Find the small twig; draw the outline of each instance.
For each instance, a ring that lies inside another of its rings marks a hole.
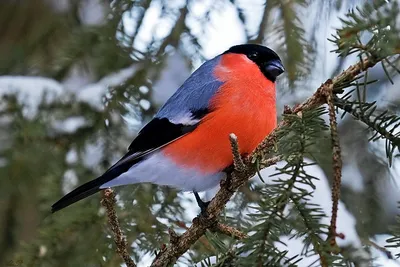
[[[239,147],[238,140],[237,136],[233,133],[232,132],[229,136],[231,146],[233,157],[234,166],[235,170],[239,172],[243,172],[246,170],[246,166],[244,163],[240,153]]]
[[[210,230],[224,234],[235,238],[236,239],[242,239],[247,238],[247,235],[239,230],[235,228],[218,222],[215,226],[211,227]],[[180,221],[175,221],[175,224],[180,227],[187,230],[188,228],[184,222]]]
[[[340,197],[341,184],[342,168],[342,164],[340,143],[338,134],[337,130],[337,126],[335,108],[333,100],[333,92],[330,90],[326,90],[326,98],[328,106],[332,145],[333,174],[332,195],[332,211],[328,237],[332,247],[337,247],[336,240],[336,236],[338,236],[336,230],[336,226],[338,210],[338,205]]]
[[[221,233],[239,240],[249,237],[246,234],[239,230],[235,228],[221,223],[217,223],[214,227],[210,229],[212,231]]]
[[[134,263],[127,250],[128,245],[125,237],[120,227],[114,206],[116,202],[115,195],[112,189],[105,189],[103,195],[103,199],[102,197],[101,204],[106,208],[106,212],[110,226],[114,236],[114,241],[117,247],[116,251],[121,257],[125,263],[129,267],[136,267],[136,264]]]
[[[280,161],[281,161],[283,157],[281,155],[277,155],[279,156],[276,156],[269,158],[260,161],[260,167],[263,168],[268,167],[274,165]]]

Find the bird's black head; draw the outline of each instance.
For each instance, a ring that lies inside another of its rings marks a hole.
[[[241,45],[237,45],[232,47],[223,54],[229,53],[244,54],[257,65],[266,78],[267,78],[273,82],[275,82],[277,77],[284,72],[284,68],[280,59],[278,55],[272,50],[264,46],[259,45],[255,44],[245,44]]]

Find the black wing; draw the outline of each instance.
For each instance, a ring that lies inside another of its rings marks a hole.
[[[198,124],[190,125],[176,124],[172,123],[166,118],[155,118],[142,128],[142,129],[129,147],[128,153],[124,156],[115,164],[111,167],[101,176],[80,186],[69,193],[52,205],[52,212],[55,212],[64,208],[101,190],[100,187],[105,183],[117,177],[145,158],[145,156],[178,139],[196,128]]]
[[[133,153],[144,152],[151,150],[157,149],[175,140],[192,131],[196,128],[198,124],[192,125],[174,124],[170,122],[167,118],[155,118],[148,123],[145,127],[141,129],[138,135],[129,146],[128,150]]]

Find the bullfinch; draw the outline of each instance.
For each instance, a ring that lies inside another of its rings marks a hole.
[[[185,191],[193,191],[199,204],[200,200],[197,193],[215,187],[227,174],[223,171],[233,163],[233,158],[230,145],[229,134],[233,133],[237,136],[241,154],[245,155],[251,153],[256,147],[277,125],[275,80],[285,70],[278,55],[272,50],[264,46],[253,44],[236,45],[201,65],[166,102],[151,121],[143,127],[130,145],[127,153],[101,176],[82,185],[66,195],[52,206],[52,212],[60,210],[105,188],[131,184],[146,183],[169,186]]]

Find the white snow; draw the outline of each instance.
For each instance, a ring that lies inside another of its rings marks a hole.
[[[73,164],[77,162],[78,160],[78,155],[77,150],[73,148],[74,149],[69,150],[67,154],[66,155],[66,163],[71,164]]]
[[[191,71],[189,67],[186,63],[185,59],[180,52],[174,52],[169,54],[166,61],[166,65],[163,69],[160,74],[160,78],[154,82],[151,95],[152,101],[155,105],[160,106],[164,104],[167,100],[180,86],[189,76]]]
[[[5,167],[8,163],[8,162],[5,158],[1,158],[0,156],[0,168],[3,167]]]
[[[237,15],[235,7],[229,3],[223,4],[224,12],[218,12],[214,10],[211,14],[207,29],[204,34],[201,29],[205,25],[201,25],[196,19],[204,17],[206,10],[204,7],[216,5],[215,1],[208,0],[206,1],[201,1],[193,2],[191,10],[195,15],[191,17],[189,16],[186,23],[191,27],[191,31],[194,35],[199,36],[200,42],[202,46],[204,55],[207,58],[211,58],[223,52],[233,45],[244,43],[246,39],[244,28]]]
[[[89,25],[101,25],[108,21],[105,17],[107,10],[106,5],[106,1],[98,0],[87,0],[85,1],[80,1],[79,15],[80,21],[81,19],[82,24]]]
[[[98,167],[102,158],[103,152],[103,145],[100,141],[96,143],[88,143],[86,144],[83,152],[82,153],[82,162],[85,167],[89,169],[93,169],[98,172]]]
[[[316,266],[314,262],[318,262],[319,258],[318,255],[306,256],[302,255],[304,245],[302,239],[290,237],[291,236],[280,236],[279,242],[274,242],[274,246],[281,251],[287,251],[287,256],[285,257],[290,258],[294,257],[298,255],[297,259],[301,258],[302,260],[298,263],[300,267],[301,266]]]
[[[398,259],[394,260],[393,259],[389,259],[386,254],[382,251],[372,247],[371,251],[373,259],[374,258],[375,258],[374,262],[374,266],[393,267],[398,267],[400,266],[400,262]],[[383,235],[376,235],[372,241],[373,241],[377,244],[382,247],[386,247],[384,246],[387,245],[386,240],[392,236],[381,234]],[[391,252],[394,258],[396,254],[400,253],[400,248],[386,248],[387,250]]]
[[[355,192],[362,192],[364,189],[364,183],[363,178],[359,170],[356,165],[349,163],[351,164],[345,164],[342,170],[342,185],[347,187],[351,189]]]
[[[66,194],[73,190],[77,185],[78,181],[78,179],[77,175],[75,171],[71,169],[69,169],[64,173],[62,183],[62,190],[64,194]]]
[[[148,100],[144,99],[142,99],[139,101],[139,105],[145,110],[148,110],[151,106],[151,104]]]
[[[55,121],[52,126],[56,131],[66,133],[73,133],[77,131],[78,129],[87,125],[87,121],[84,117],[78,116],[74,116],[76,117],[70,117],[62,121]]]
[[[17,95],[18,103],[24,104],[23,115],[29,118],[33,118],[37,114],[38,106],[42,101],[45,96],[44,102],[49,103],[60,97],[63,92],[63,88],[61,84],[56,81],[55,80],[43,77],[19,76],[0,76],[0,96],[11,95]]]
[[[139,91],[143,94],[147,94],[149,92],[149,88],[146,86],[143,85],[139,87]]]
[[[120,70],[120,71],[116,72],[104,77],[96,83],[91,84],[86,86],[80,90],[77,94],[77,100],[88,102],[94,108],[101,110],[103,109],[103,98],[107,91],[109,87],[117,86],[122,84],[130,77],[134,74],[137,68],[137,64],[134,64],[129,67]]]
[[[72,92],[76,92],[80,91],[83,87],[88,85],[94,82],[95,77],[90,68],[87,68],[83,66],[77,65],[76,65],[72,67],[71,68],[66,76],[62,81],[62,83],[65,89]]]

